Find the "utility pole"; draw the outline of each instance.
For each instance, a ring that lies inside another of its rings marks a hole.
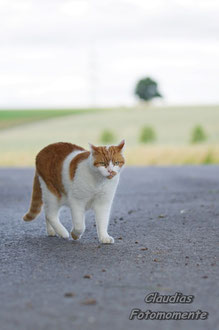
[[[88,76],[89,86],[89,99],[90,107],[96,107],[98,104],[98,97],[97,93],[98,81],[98,63],[97,65],[98,60],[97,51],[96,47],[95,42],[90,42],[88,64],[88,72],[89,78]]]

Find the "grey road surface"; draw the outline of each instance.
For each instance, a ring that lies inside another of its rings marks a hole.
[[[21,219],[28,207],[32,187],[33,169],[0,169],[0,218],[1,246],[0,257],[1,261],[0,278],[0,330],[42,330],[91,329],[97,330],[126,329],[203,330],[217,329],[219,324],[218,309],[218,270],[216,262],[218,248],[217,243],[219,212],[219,166],[185,166],[183,167],[162,167],[126,168],[122,174],[120,183],[112,209],[109,232],[115,239],[115,245],[102,245],[98,243],[93,213],[88,213],[86,219],[87,227],[83,238],[79,241],[66,240],[56,237],[47,237],[43,214],[36,220],[26,224]],[[209,312],[207,320],[129,320],[130,311],[135,308],[145,311],[163,311],[167,313],[178,311],[196,311]],[[155,291],[162,295],[173,295],[177,292],[187,295],[194,295],[194,302],[185,304],[153,304],[144,302],[145,296]],[[71,230],[71,222],[69,210],[61,211],[61,219],[67,229]]]

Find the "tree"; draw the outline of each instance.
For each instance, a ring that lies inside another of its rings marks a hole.
[[[146,78],[139,80],[139,81],[136,86],[135,90],[135,94],[141,99],[145,101],[149,101],[157,97],[162,97],[158,90],[158,84],[154,80],[149,77],[146,77]]]

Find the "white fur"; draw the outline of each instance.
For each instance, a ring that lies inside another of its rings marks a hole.
[[[56,233],[62,237],[67,238],[69,235],[66,229],[60,222],[58,217],[59,209],[64,205],[70,207],[72,216],[73,227],[72,230],[73,236],[80,238],[85,230],[85,211],[89,209],[93,209],[95,213],[95,216],[99,241],[103,243],[113,243],[114,239],[108,235],[108,225],[111,207],[114,196],[119,180],[119,173],[121,169],[119,166],[114,166],[111,161],[107,168],[103,167],[95,167],[93,164],[93,160],[92,151],[89,157],[79,163],[73,180],[70,179],[69,170],[69,166],[71,161],[75,156],[84,151],[74,151],[64,161],[62,171],[62,181],[67,195],[58,200],[56,196],[50,192],[42,178],[40,178],[40,181],[42,189],[48,235],[54,236]],[[110,171],[114,171],[118,174],[111,179],[106,178],[110,175]]]

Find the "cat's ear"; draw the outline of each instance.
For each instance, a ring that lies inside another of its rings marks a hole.
[[[120,150],[118,151],[123,151],[124,150],[125,140],[124,138],[117,146],[117,148]]]
[[[98,147],[97,147],[90,143],[89,144],[88,142],[91,153],[96,152],[98,152]]]

